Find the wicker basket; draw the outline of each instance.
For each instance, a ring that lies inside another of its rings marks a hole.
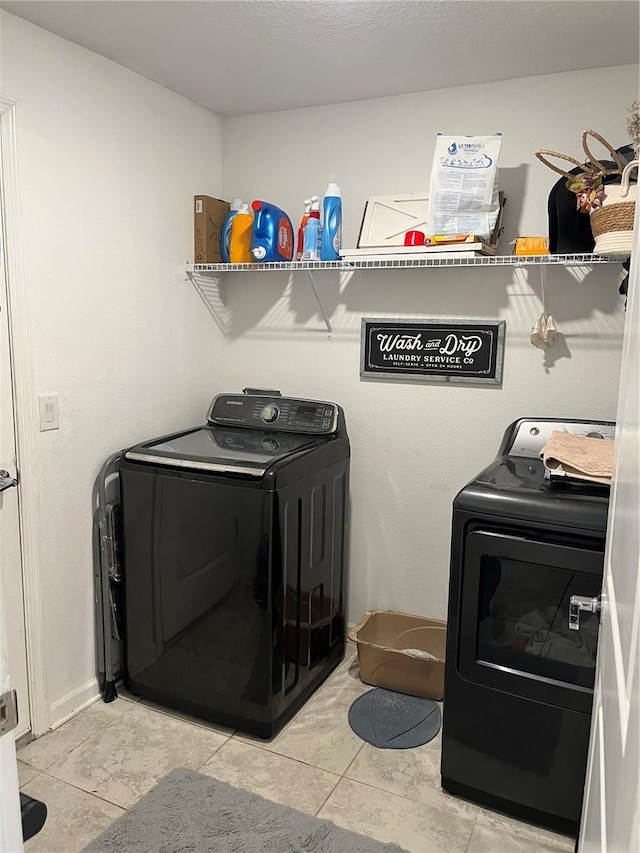
[[[591,227],[595,242],[594,253],[603,256],[631,255],[633,241],[633,231],[637,188],[635,184],[628,187],[628,193],[624,194],[622,185],[611,184],[605,186],[605,193],[602,206],[591,211],[590,215]]]
[[[633,243],[633,232],[637,191],[637,184],[629,185],[629,181],[631,169],[636,167],[635,160],[625,167],[618,154],[607,141],[593,130],[584,130],[582,136],[583,148],[590,162],[605,174],[620,175],[620,183],[606,183],[604,187],[604,195],[601,206],[591,210],[590,215],[591,228],[595,240],[594,253],[603,256],[630,255]],[[588,146],[588,136],[594,137],[610,152],[617,166],[616,170],[607,170],[591,153]]]

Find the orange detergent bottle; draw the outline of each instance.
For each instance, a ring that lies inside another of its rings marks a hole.
[[[229,259],[230,263],[253,263],[254,259],[251,252],[252,231],[254,215],[250,210],[248,205],[244,204],[238,211],[232,220],[231,229],[231,235],[229,253]]]

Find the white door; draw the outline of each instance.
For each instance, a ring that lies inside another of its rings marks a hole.
[[[612,488],[605,560],[604,593],[596,676],[590,748],[579,849],[583,853],[637,853],[640,849],[640,430],[640,220],[640,204],[635,210],[635,234],[625,326],[616,433],[616,471]]]
[[[0,577],[0,853],[14,853],[14,851],[22,851],[22,833],[14,733],[9,722],[10,706],[5,704],[9,693],[10,683],[5,613],[2,583]]]
[[[4,592],[11,684],[18,694],[19,710],[19,722],[14,736],[18,737],[29,732],[31,727],[29,705],[25,620],[19,515],[19,488],[15,486],[0,491],[0,573]],[[0,402],[0,485],[18,477],[13,398],[8,317],[5,245],[5,214],[1,163],[0,159]]]

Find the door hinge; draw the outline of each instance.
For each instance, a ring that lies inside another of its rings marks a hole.
[[[0,736],[5,734],[16,728],[18,723],[18,711],[17,694],[15,690],[10,690],[0,696]]]

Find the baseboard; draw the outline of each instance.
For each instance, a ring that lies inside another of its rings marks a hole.
[[[53,703],[50,708],[50,723],[47,730],[49,731],[57,728],[81,711],[96,701],[100,696],[98,683],[96,678],[94,677]],[[35,734],[44,734],[42,732]]]

